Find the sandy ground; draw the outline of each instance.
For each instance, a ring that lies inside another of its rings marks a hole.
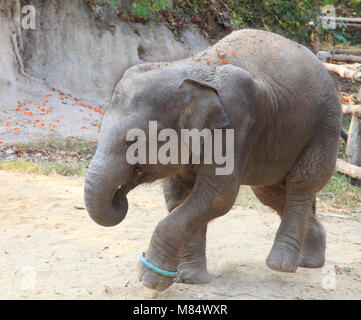
[[[213,279],[209,284],[203,285],[176,284],[162,293],[151,291],[138,282],[136,269],[140,253],[146,250],[155,226],[166,213],[160,184],[140,186],[129,194],[130,207],[127,218],[118,226],[111,228],[100,227],[91,220],[83,209],[83,179],[54,176],[43,176],[12,172],[0,171],[0,274],[0,299],[221,299],[361,299],[361,221],[345,215],[320,212],[319,216],[327,231],[328,236],[326,265],[336,266],[335,290],[322,289],[322,284],[328,274],[322,273],[322,269],[300,269],[294,274],[278,273],[267,268],[264,261],[271,247],[279,222],[278,216],[269,210],[255,210],[235,206],[227,215],[212,222],[209,227],[207,252],[209,269]]]

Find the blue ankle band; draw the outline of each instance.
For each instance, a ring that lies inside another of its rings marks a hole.
[[[174,272],[166,271],[154,266],[148,261],[145,258],[145,253],[143,252],[140,257],[142,262],[146,267],[155,272],[164,276],[171,277],[177,277],[178,273],[179,272]]]

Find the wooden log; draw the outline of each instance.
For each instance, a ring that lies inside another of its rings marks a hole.
[[[342,111],[344,115],[352,115],[357,118],[360,119],[361,119],[361,105],[342,105]]]
[[[323,21],[321,20],[327,20],[327,21],[331,19],[335,21],[336,22],[355,23],[356,24],[361,23],[361,18],[354,18],[340,17],[324,16],[320,16],[316,19]]]
[[[361,63],[361,57],[356,56],[346,55],[332,54],[330,58],[330,61],[340,61],[356,63]]]
[[[361,55],[361,49],[334,49],[330,50],[330,53],[333,54],[346,54],[357,55]],[[360,26],[361,28],[361,25]]]
[[[356,166],[349,163],[341,159],[337,159],[336,164],[336,170],[341,173],[345,174],[355,179],[360,180],[361,180],[361,167]]]
[[[341,22],[339,21],[343,22],[356,23],[361,23],[361,18],[353,18],[337,17],[333,17],[331,18],[335,18],[336,23],[337,22]]]
[[[350,164],[356,165],[361,167],[361,117],[359,118],[355,116],[353,116],[351,122],[349,130],[347,146],[346,147],[346,152],[345,152],[348,157]],[[361,108],[358,109],[361,111]]]
[[[346,67],[341,65],[337,65],[329,63],[324,62],[323,64],[327,70],[333,72],[337,73],[340,77],[344,78],[348,78],[358,82],[361,82],[361,71],[359,70],[353,71],[355,70],[350,70],[350,69]]]
[[[361,30],[361,24],[346,24],[346,29],[351,30]],[[338,24],[340,23],[337,23],[337,27],[342,28],[345,26]]]
[[[356,56],[342,55],[336,54],[332,54],[328,52],[324,51],[319,51],[317,54],[320,60],[327,62],[334,61],[339,61],[355,63],[361,63],[361,57]]]
[[[361,64],[359,63],[354,63],[352,64],[343,64],[343,66],[351,70],[356,71],[359,69],[361,70]]]

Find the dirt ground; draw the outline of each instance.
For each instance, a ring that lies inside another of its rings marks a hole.
[[[98,125],[100,125],[102,117],[109,102],[105,102],[105,104],[100,104],[81,97],[75,97],[70,93],[61,91],[61,89],[41,87],[28,92],[24,89],[19,96],[18,101],[4,105],[0,105],[0,144],[4,145],[18,143],[25,143],[42,139],[56,135],[63,137],[81,137],[94,140],[98,137]]]
[[[283,274],[268,269],[264,262],[272,244],[279,222],[278,216],[270,210],[256,210],[236,206],[225,216],[210,223],[208,234],[208,267],[213,280],[207,285],[175,284],[162,293],[152,291],[144,287],[137,279],[137,265],[140,253],[147,249],[154,228],[166,213],[160,184],[144,185],[137,188],[129,194],[129,212],[125,220],[114,228],[104,228],[94,223],[83,209],[83,179],[57,176],[44,176],[13,172],[0,171],[0,266],[0,299],[198,299],[361,299],[361,222],[349,216],[319,211],[320,219],[326,228],[328,237],[326,265],[335,266],[335,290],[323,289],[322,284],[328,274],[319,269],[307,269],[299,268],[295,274]]]

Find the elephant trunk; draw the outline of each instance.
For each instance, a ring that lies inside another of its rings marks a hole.
[[[125,184],[126,176],[126,169],[119,165],[119,161],[114,161],[114,159],[108,159],[108,161],[104,161],[104,158],[96,154],[91,163],[85,179],[84,197],[86,208],[91,218],[100,225],[107,227],[114,226],[121,222],[126,216],[128,209],[128,202],[123,187],[119,188]]]

